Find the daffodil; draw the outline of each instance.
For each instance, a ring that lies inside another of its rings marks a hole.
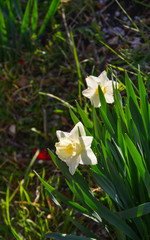
[[[97,159],[91,148],[91,145],[93,138],[92,136],[86,136],[86,134],[82,123],[80,122],[79,121],[71,131],[70,133],[61,131],[60,130],[56,131],[56,135],[57,135],[59,141],[55,145],[56,149],[56,153],[61,160],[65,162],[68,165],[70,173],[73,175],[75,171],[79,164],[93,165],[97,164]]]
[[[112,103],[114,102],[113,89],[113,84],[114,86],[114,87],[118,87],[118,83],[116,82],[114,82],[108,79],[106,71],[103,71],[98,77],[92,76],[88,76],[86,79],[86,81],[88,88],[81,93],[86,97],[89,98],[91,102],[96,108],[101,106],[100,100],[99,98],[98,87],[99,85],[103,93],[107,103]]]

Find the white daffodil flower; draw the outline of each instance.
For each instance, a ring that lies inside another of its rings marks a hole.
[[[106,71],[104,71],[97,77],[93,76],[89,76],[86,78],[86,82],[88,87],[86,90],[82,91],[82,93],[85,97],[89,98],[91,102],[94,106],[96,108],[101,106],[100,99],[99,100],[98,86],[100,86],[101,90],[102,90],[107,103],[112,103],[114,102],[113,89],[113,84],[115,89],[116,86],[118,89],[118,83],[116,82],[114,82],[108,79]]]
[[[91,148],[91,145],[93,138],[92,136],[86,136],[86,134],[82,123],[78,122],[75,126],[70,133],[61,131],[56,131],[56,135],[57,135],[59,141],[55,145],[56,149],[56,153],[60,159],[66,163],[68,165],[70,173],[73,175],[75,171],[79,164],[93,165],[97,164],[97,159]]]

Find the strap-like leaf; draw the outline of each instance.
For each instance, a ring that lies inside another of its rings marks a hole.
[[[144,182],[148,192],[148,193],[150,197],[150,175],[148,171],[148,170],[144,164],[144,159],[143,161],[142,157],[138,151],[136,147],[127,134],[125,134],[125,138],[128,149],[137,168],[137,170],[140,174]]]
[[[76,102],[78,113],[79,113],[82,120],[86,128],[93,128],[93,124],[92,123],[89,119],[87,115],[85,113],[81,108],[77,102]]]
[[[85,234],[90,237],[94,237],[96,240],[97,238],[95,234],[91,232],[77,221],[72,218],[67,212],[68,211],[63,210],[62,206],[60,204],[57,200],[52,193],[52,191],[53,187],[52,187],[46,182],[35,172],[38,177],[42,183],[46,188],[47,189],[50,196],[57,206],[59,206],[64,212],[72,223]],[[63,200],[68,198],[62,197],[62,196],[60,193],[59,196],[60,198],[60,195]]]
[[[31,20],[31,28],[33,32],[35,32],[37,28],[38,16],[38,7],[37,0],[34,0],[33,5],[32,15]]]
[[[27,3],[24,15],[21,26],[21,33],[24,34],[27,30],[29,25],[29,21],[31,9],[33,0],[28,0],[28,3]]]
[[[111,224],[122,231],[123,232],[132,239],[135,240],[139,240],[139,239],[133,230],[121,219],[114,213],[107,208],[95,198],[88,185],[84,179],[81,174],[77,169],[75,175],[71,175],[64,165],[60,160],[59,162],[57,158],[50,150],[49,152],[54,162],[61,170],[65,176],[66,177],[67,177],[71,184],[72,182],[73,181],[76,186],[79,190],[82,197],[85,202],[93,211],[97,212],[97,214],[106,220]]]
[[[135,218],[143,216],[150,213],[150,202],[146,202],[148,203],[144,203],[132,208],[119,212],[118,213],[122,218],[127,219]]]
[[[53,233],[49,233],[45,235],[45,237],[50,238],[52,238],[58,240],[97,240],[94,238],[88,238],[81,236],[83,237],[72,235],[70,235],[58,233],[51,232]]]
[[[51,4],[50,5],[47,13],[45,17],[42,25],[38,33],[38,36],[42,35],[43,32],[49,20],[55,13],[57,9],[60,2],[60,0],[52,0]]]
[[[3,43],[4,43],[8,42],[7,31],[5,22],[3,14],[1,8],[0,9],[0,38],[1,38]]]
[[[146,130],[149,134],[150,130],[150,126],[149,115],[150,108],[148,102],[147,94],[146,91],[142,78],[140,72],[138,72],[138,82],[139,86],[140,98],[140,104],[142,117],[145,127]]]
[[[127,99],[132,98],[134,102],[138,109],[138,106],[137,97],[133,88],[133,85],[135,89],[136,88],[131,81],[126,72],[125,77],[126,89],[128,97],[129,98]],[[136,90],[138,91],[137,88]]]

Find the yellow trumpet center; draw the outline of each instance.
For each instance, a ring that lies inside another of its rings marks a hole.
[[[73,145],[71,144],[67,145],[69,146],[64,147],[63,151],[66,153],[64,154],[68,156],[71,155],[74,149]]]
[[[64,137],[66,138],[61,138],[60,141],[55,144],[56,149],[56,153],[59,157],[59,158],[63,160],[68,160],[66,159],[71,158],[77,155],[82,151],[82,147],[80,143],[81,142],[76,141],[72,139],[68,138]]]
[[[101,86],[100,87],[104,95],[106,92],[106,88]],[[96,94],[99,95],[98,88],[96,90]]]

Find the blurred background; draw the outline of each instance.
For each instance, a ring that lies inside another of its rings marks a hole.
[[[65,185],[63,177],[60,172],[54,165],[48,153],[47,148],[55,151],[54,145],[57,140],[55,133],[58,129],[69,131],[73,126],[68,109],[68,104],[74,109],[76,99],[85,111],[88,107],[88,100],[83,98],[81,91],[86,88],[85,79],[88,75],[98,76],[104,69],[117,75],[118,81],[123,84],[120,89],[124,97],[124,74],[126,70],[136,84],[137,78],[137,69],[139,64],[142,76],[149,76],[150,70],[150,4],[148,0],[60,0],[9,0],[0,2],[0,207],[1,211],[0,222],[0,238],[5,240],[22,239],[36,240],[44,239],[44,234],[49,231],[55,231],[71,233],[75,233],[76,229],[63,214],[58,207],[53,204],[32,170],[34,169],[44,178],[55,187],[68,196],[72,197]],[[102,239],[111,239],[104,228],[98,228],[90,223],[85,222]],[[105,202],[105,193],[101,192],[101,201]],[[79,221],[83,222],[85,220],[79,216]],[[67,209],[71,215],[71,209]],[[148,78],[148,87],[150,78]]]

